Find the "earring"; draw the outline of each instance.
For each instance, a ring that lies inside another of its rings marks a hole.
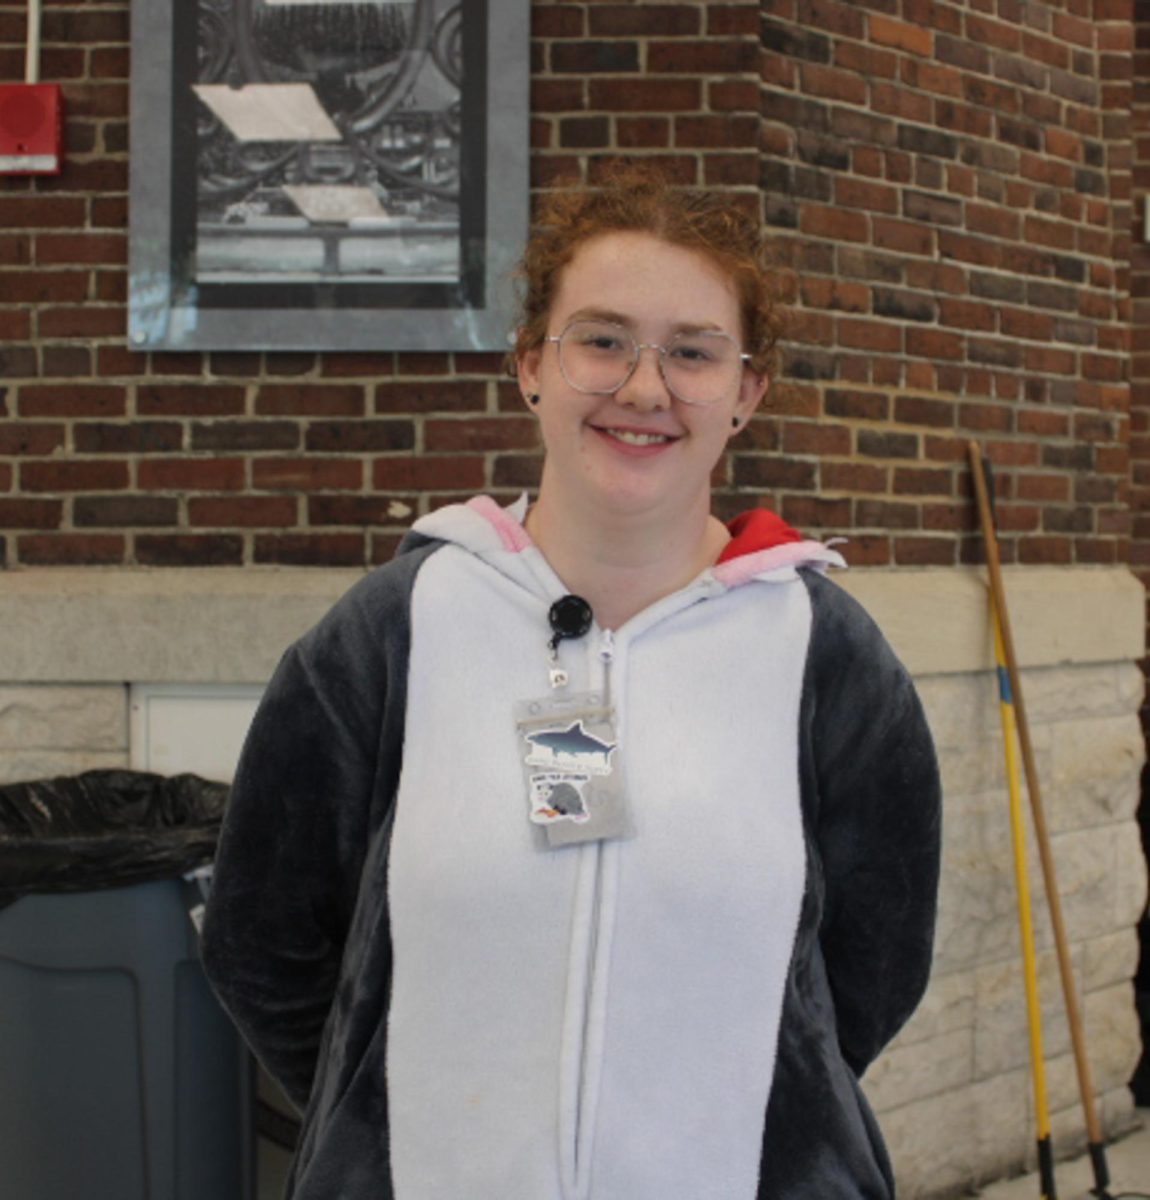
[[[731,425],[734,429],[738,429],[740,425],[739,417],[732,417]]]
[[[538,405],[540,398],[538,394],[532,393],[526,394],[526,399],[530,406],[534,406]]]

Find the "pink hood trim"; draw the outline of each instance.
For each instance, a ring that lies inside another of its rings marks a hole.
[[[508,511],[503,508],[491,497],[481,494],[467,501],[466,506],[485,518],[495,529],[505,549],[517,553],[524,551],[533,544],[522,524]]]

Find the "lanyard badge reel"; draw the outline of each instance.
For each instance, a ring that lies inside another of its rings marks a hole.
[[[592,628],[592,612],[588,603],[576,595],[564,595],[550,607],[549,621],[553,636],[548,643],[551,695],[516,705],[517,732],[527,789],[530,821],[544,830],[550,847],[623,836],[632,832],[623,798],[618,761],[619,747],[613,711],[604,692],[568,693],[569,673],[561,665],[558,652],[561,641],[583,638]]]

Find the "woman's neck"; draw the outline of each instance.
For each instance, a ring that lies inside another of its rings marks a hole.
[[[588,601],[601,628],[616,629],[651,604],[683,587],[717,559],[730,537],[724,526],[705,509],[666,520],[656,520],[647,514],[602,516],[597,513],[550,505],[545,490],[528,514],[525,528],[566,587]]]

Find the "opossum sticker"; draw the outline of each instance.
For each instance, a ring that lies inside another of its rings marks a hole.
[[[590,820],[584,789],[590,777],[586,774],[562,772],[543,772],[530,775],[531,822],[546,825],[558,821],[567,820],[580,824]]]

